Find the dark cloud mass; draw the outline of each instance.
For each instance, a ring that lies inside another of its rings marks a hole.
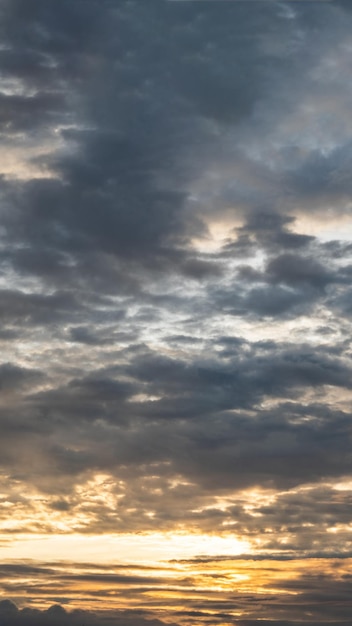
[[[84,623],[90,626],[102,626],[106,624],[126,624],[129,626],[162,626],[163,622],[156,619],[146,619],[138,615],[138,611],[134,617],[133,612],[108,613],[98,615],[92,612],[78,610],[67,612],[61,605],[57,604],[53,605],[43,612],[36,609],[28,609],[18,610],[15,604],[8,600],[0,601],[0,618],[2,622],[12,626],[35,626],[39,624],[43,626],[62,626],[66,624],[70,626]]]
[[[170,623],[193,626],[197,622],[250,626],[254,624],[346,624],[351,622],[350,581],[346,563],[352,554],[351,523],[352,487],[351,444],[352,363],[350,342],[352,301],[351,184],[352,143],[350,74],[352,13],[347,1],[236,2],[161,0],[0,0],[0,322],[0,543],[5,555],[0,571],[0,624],[5,626],[126,624],[131,626]],[[123,539],[131,546],[131,558],[140,564],[125,572],[122,564],[110,570],[103,557],[82,556],[83,546]],[[70,564],[59,542],[77,538]],[[246,556],[235,562],[236,539]],[[26,542],[30,535],[38,547],[38,556]],[[42,541],[47,542],[46,558],[42,560]]]

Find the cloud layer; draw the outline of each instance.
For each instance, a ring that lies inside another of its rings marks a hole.
[[[0,533],[4,546],[26,534],[80,534],[86,536],[118,533],[183,532],[238,536],[258,555],[347,557],[351,552],[351,420],[352,370],[350,345],[352,300],[351,185],[352,140],[350,66],[351,11],[346,2],[225,2],[141,2],[137,0],[0,0],[0,133],[4,148],[0,162],[0,344]],[[3,603],[11,624],[71,622],[82,618],[56,610],[33,615]],[[341,580],[328,617],[336,626],[351,616]],[[282,581],[288,594],[299,593],[309,605],[315,593],[302,574],[303,592],[298,582]],[[291,606],[272,619],[298,620],[311,609]],[[263,607],[252,619],[272,618]],[[311,625],[323,619],[315,605]],[[181,609],[174,622],[187,620]],[[101,624],[87,614],[85,623]],[[320,599],[327,583],[321,579]]]

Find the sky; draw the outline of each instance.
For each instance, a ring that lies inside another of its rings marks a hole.
[[[352,307],[352,3],[345,0],[0,0],[0,553],[0,626],[343,626],[352,622],[352,363],[351,359]]]

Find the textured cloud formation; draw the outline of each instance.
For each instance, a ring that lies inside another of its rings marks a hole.
[[[18,610],[15,604],[7,600],[5,600],[0,603],[0,619],[10,626],[33,626],[39,624],[43,626],[67,625],[68,626],[85,623],[90,626],[102,626],[105,624],[127,624],[130,626],[143,626],[147,624],[150,626],[159,626],[163,623],[156,619],[145,619],[137,614],[134,617],[133,612],[108,613],[99,615],[85,611],[79,610],[68,612],[59,604],[53,605],[43,612],[36,609],[28,609]]]
[[[19,594],[24,587],[29,592],[35,585],[49,601],[56,597],[56,603],[45,610],[30,608],[18,609],[14,603],[7,600],[0,602],[0,619],[7,624],[30,626],[38,623],[47,626],[58,624],[89,624],[96,626],[107,624],[129,624],[133,626],[141,626],[145,624],[162,625],[161,617],[169,621],[171,608],[173,615],[173,623],[233,623],[241,626],[261,623],[295,625],[303,622],[311,626],[330,624],[337,626],[348,623],[351,607],[351,593],[350,558],[340,561],[331,556],[329,564],[318,557],[305,561],[296,561],[294,557],[281,557],[273,554],[271,559],[256,560],[252,555],[245,555],[237,559],[233,557],[209,559],[201,558],[183,562],[180,572],[180,561],[165,569],[163,577],[135,565],[128,568],[129,573],[121,566],[111,569],[87,564],[85,568],[78,568],[72,563],[51,564],[49,568],[40,564],[14,564],[0,567],[0,586]],[[109,609],[94,611],[84,611],[74,608],[78,601],[96,598],[98,586],[100,596],[104,597]],[[130,599],[131,608],[124,610],[119,609],[122,597]],[[67,609],[57,603],[58,598],[71,608]],[[12,575],[12,582],[9,586],[5,580]],[[169,575],[165,584],[165,572]],[[143,604],[145,609],[138,608]],[[322,565],[325,573],[321,573]]]
[[[0,542],[7,548],[22,537],[67,535],[92,536],[156,532],[204,534],[241,539],[256,558],[327,557],[323,567],[328,571],[330,559],[351,555],[351,419],[352,371],[350,342],[352,301],[351,184],[352,143],[350,70],[352,13],[347,2],[187,2],[124,0],[0,0],[0,132],[3,149],[0,158]],[[190,592],[175,574],[174,603],[166,619],[182,623],[200,619],[241,624],[305,621],[312,625],[326,618],[335,626],[351,618],[346,571],[336,583],[328,578],[284,578],[282,571],[268,602],[253,587],[234,603],[227,597],[216,596],[213,607],[181,602]],[[64,612],[58,608],[36,614],[2,603],[9,624],[104,623],[111,617]],[[2,592],[23,606],[24,595],[64,605],[59,585],[49,597],[42,585],[28,591],[9,568]],[[106,595],[105,583],[123,583],[113,579],[60,579],[66,594],[69,585],[96,584],[95,602]],[[146,606],[163,581],[139,574],[135,584],[146,587],[139,601]],[[146,616],[119,615],[114,621],[141,625]],[[324,614],[317,608],[329,587],[331,595]],[[83,607],[93,608],[92,596],[82,598]],[[249,613],[249,602],[260,603],[260,611]],[[124,594],[134,581],[126,578]],[[278,600],[285,589],[284,608]]]

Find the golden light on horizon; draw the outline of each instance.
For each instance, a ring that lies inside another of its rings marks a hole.
[[[0,541],[3,545],[7,559],[45,559],[45,555],[50,553],[55,561],[68,560],[74,552],[76,563],[88,560],[101,564],[112,564],[117,561],[124,563],[136,562],[141,563],[153,564],[163,561],[182,559],[187,559],[206,554],[211,557],[221,554],[237,555],[250,550],[250,542],[233,535],[218,536],[204,533],[184,532],[140,532],[136,534],[123,533],[115,534],[89,535],[75,534],[53,534],[49,535],[33,534],[27,534],[17,535],[9,540],[9,535],[0,535]]]

